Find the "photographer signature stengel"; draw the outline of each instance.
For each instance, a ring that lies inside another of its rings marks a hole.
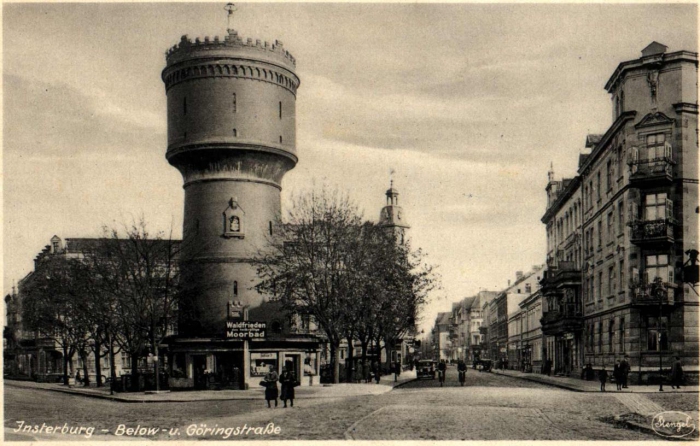
[[[656,414],[652,420],[652,429],[660,436],[671,438],[678,438],[687,436],[693,433],[696,429],[695,421],[692,416],[680,411],[667,411]]]

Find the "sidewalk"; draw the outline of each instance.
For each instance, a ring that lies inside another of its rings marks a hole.
[[[170,402],[214,401],[229,400],[259,400],[264,399],[264,388],[260,387],[247,390],[218,390],[165,391],[161,393],[146,393],[142,392],[126,393],[115,393],[111,396],[108,388],[101,388],[67,387],[61,384],[51,383],[38,383],[30,381],[20,381],[4,380],[4,387],[26,388],[52,391],[129,403],[140,403],[151,402],[155,403]],[[345,383],[337,384],[323,384],[316,386],[302,386],[295,388],[295,399],[334,398],[368,395],[379,395],[390,391],[396,386],[417,378],[415,371],[405,371],[399,376],[398,381],[394,382],[393,374],[382,377],[379,384],[371,383],[349,384]]]
[[[492,373],[513,377],[543,384],[579,392],[596,392],[600,393],[600,383],[597,381],[587,381],[576,378],[560,376],[549,376],[537,373],[527,373],[511,370],[500,370],[492,369]],[[659,393],[659,385],[630,385],[629,388],[618,391],[615,384],[607,382],[606,385],[606,392],[625,393]],[[664,391],[671,393],[698,393],[699,388],[698,385],[689,385],[683,386],[680,390],[672,389],[670,385],[664,384]]]

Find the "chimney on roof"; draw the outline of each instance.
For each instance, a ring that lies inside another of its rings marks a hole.
[[[510,279],[509,281],[508,279],[508,287],[510,287],[511,283]]]
[[[523,272],[521,271],[516,271],[516,281],[517,281],[523,278]]]

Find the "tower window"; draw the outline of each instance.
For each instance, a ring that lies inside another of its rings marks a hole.
[[[279,105],[279,118],[282,119],[282,103],[280,100]]]
[[[281,135],[279,137],[279,143],[281,144],[283,143],[283,139]]]
[[[238,285],[237,281],[234,281],[233,284],[233,296],[236,297],[238,296]]]
[[[237,113],[237,100],[236,93],[233,93],[232,96],[232,111],[233,113]]]
[[[236,137],[238,136],[237,129],[234,128],[232,134],[233,132],[233,136]]]
[[[272,223],[273,222],[269,221],[269,235],[272,235],[273,231],[272,227]]]

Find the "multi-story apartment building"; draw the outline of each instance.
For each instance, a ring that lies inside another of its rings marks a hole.
[[[566,178],[559,181],[555,180],[553,168],[549,168],[547,189],[547,209],[542,219],[547,229],[547,272],[542,282],[542,305],[543,313],[541,323],[544,339],[543,357],[552,361],[552,370],[556,373],[566,374],[577,373],[582,367],[582,335],[581,270],[583,246],[581,224],[583,216],[580,177]],[[588,135],[587,146],[601,140],[598,135]],[[588,155],[579,156],[579,164],[584,163]],[[586,232],[586,237],[593,235]]]
[[[667,52],[664,45],[654,42],[643,50],[640,58],[620,63],[605,87],[612,99],[613,123],[603,135],[589,135],[586,146],[592,151],[580,158],[578,177],[555,183],[550,172],[548,191],[549,203],[543,221],[547,226],[549,274],[543,284],[543,329],[547,341],[546,354],[554,363],[555,371],[577,373],[584,364],[592,364],[594,369],[612,366],[616,360],[626,355],[632,367],[632,380],[645,381],[649,375],[670,366],[672,356],[680,356],[685,370],[698,377],[698,295],[681,272],[693,251],[697,252],[698,222],[698,200],[697,53],[685,51]]]
[[[485,336],[482,330],[486,323],[483,313],[483,304],[492,301],[497,297],[498,293],[491,291],[480,291],[476,296],[469,309],[469,338],[470,340],[467,361],[473,361],[483,356],[481,351],[485,350]]]
[[[436,360],[444,360],[449,361],[452,357],[453,344],[450,338],[450,331],[452,327],[451,318],[452,312],[441,312],[437,315],[432,333],[433,337],[434,356]]]
[[[529,296],[519,304],[521,317],[520,316],[521,327],[520,331],[521,335],[521,340],[522,361],[525,371],[541,371],[543,363],[543,335],[540,321],[542,317],[542,293],[540,288]]]

